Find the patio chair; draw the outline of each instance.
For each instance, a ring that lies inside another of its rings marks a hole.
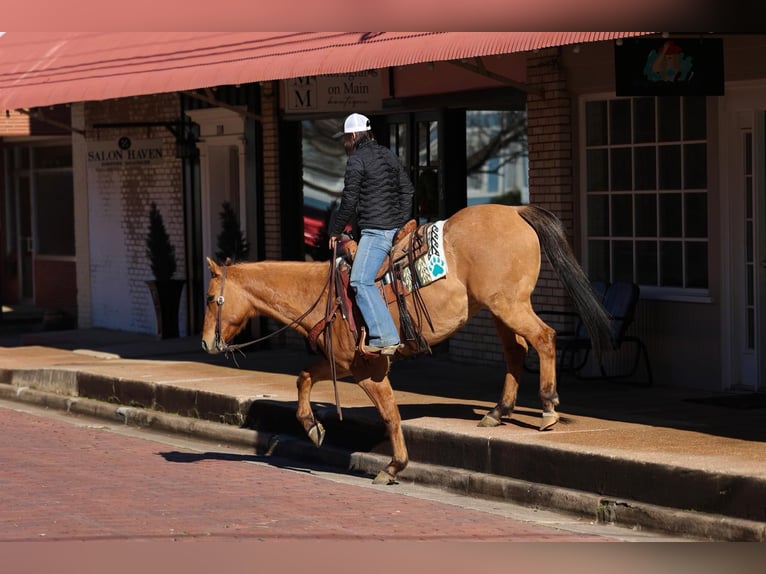
[[[591,353],[592,347],[591,340],[581,320],[575,313],[543,310],[537,312],[544,320],[546,315],[557,316],[575,316],[574,330],[557,332],[557,347],[559,351],[557,362],[558,380],[565,374],[571,374],[581,380],[622,380],[634,378],[643,362],[646,379],[633,382],[649,386],[653,385],[653,376],[646,346],[637,335],[628,335],[627,332],[633,321],[640,294],[640,287],[633,283],[620,281],[610,284],[595,280],[592,284],[594,292],[601,297],[605,308],[611,318],[612,351],[619,351],[625,349],[629,352],[629,368],[619,372],[612,372],[605,365],[607,356],[596,357]],[[597,363],[598,373],[587,372],[586,368],[591,358]],[[525,369],[534,372],[538,372],[535,366],[531,366],[525,360]]]

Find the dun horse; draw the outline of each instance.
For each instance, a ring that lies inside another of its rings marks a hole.
[[[606,349],[609,343],[608,316],[594,295],[588,279],[572,253],[560,221],[552,213],[534,206],[515,207],[489,204],[466,207],[444,221],[443,239],[448,275],[419,290],[433,326],[424,326],[421,333],[430,346],[449,338],[483,307],[490,310],[504,352],[506,372],[499,403],[478,423],[482,426],[495,426],[514,409],[525,354],[530,343],[539,355],[539,394],[542,404],[541,431],[551,428],[558,420],[557,407],[555,331],[534,313],[531,300],[541,265],[541,247],[582,317],[597,349]],[[208,259],[211,274],[202,337],[202,347],[211,354],[227,350],[227,345],[255,315],[262,314],[290,326],[305,336],[324,318],[329,266],[327,262],[262,261],[238,263],[225,268]],[[375,477],[375,483],[391,483],[409,462],[400,416],[388,375],[389,357],[360,355],[351,332],[336,319],[330,338],[318,337],[318,348],[325,354],[297,376],[298,403],[296,416],[312,441],[320,447],[325,432],[311,409],[310,394],[315,382],[350,376],[366,392],[386,425],[392,449],[392,461]],[[398,325],[398,309],[392,304],[391,311]],[[334,365],[327,356],[330,343]],[[404,356],[411,352],[406,348],[400,351]]]

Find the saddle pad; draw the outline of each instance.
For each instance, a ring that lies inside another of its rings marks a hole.
[[[437,280],[446,276],[448,269],[443,243],[443,229],[444,221],[438,221],[428,226],[424,232],[424,239],[427,246],[426,252],[415,261],[414,265],[416,276],[416,285],[413,284],[411,271],[409,267],[403,268],[401,274],[402,280],[407,289],[411,291],[418,288],[423,287]]]

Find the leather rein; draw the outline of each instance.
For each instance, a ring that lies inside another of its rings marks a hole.
[[[236,366],[240,367],[234,353],[238,352],[244,356],[243,348],[265,341],[298,324],[315,309],[322,299],[325,288],[329,286],[326,308],[325,323],[324,327],[326,346],[326,355],[330,363],[336,406],[340,421],[342,416],[337,385],[336,369],[333,350],[332,325],[335,313],[340,304],[337,294],[336,276],[337,258],[336,254],[337,245],[333,250],[328,277],[315,302],[302,314],[288,324],[262,337],[247,342],[230,345],[221,337],[222,313],[222,308],[225,301],[224,292],[227,268],[224,264],[221,268],[221,284],[219,294],[216,299],[217,309],[215,332],[215,346],[218,351],[223,353],[228,360],[230,352]]]

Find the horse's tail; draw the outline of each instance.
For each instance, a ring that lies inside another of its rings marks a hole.
[[[535,205],[527,205],[518,209],[519,214],[536,232],[544,252],[573,302],[591,338],[594,351],[599,354],[611,348],[612,343],[611,338],[610,317],[594,293],[590,281],[575,257],[567,240],[564,228],[559,218],[549,211]]]

